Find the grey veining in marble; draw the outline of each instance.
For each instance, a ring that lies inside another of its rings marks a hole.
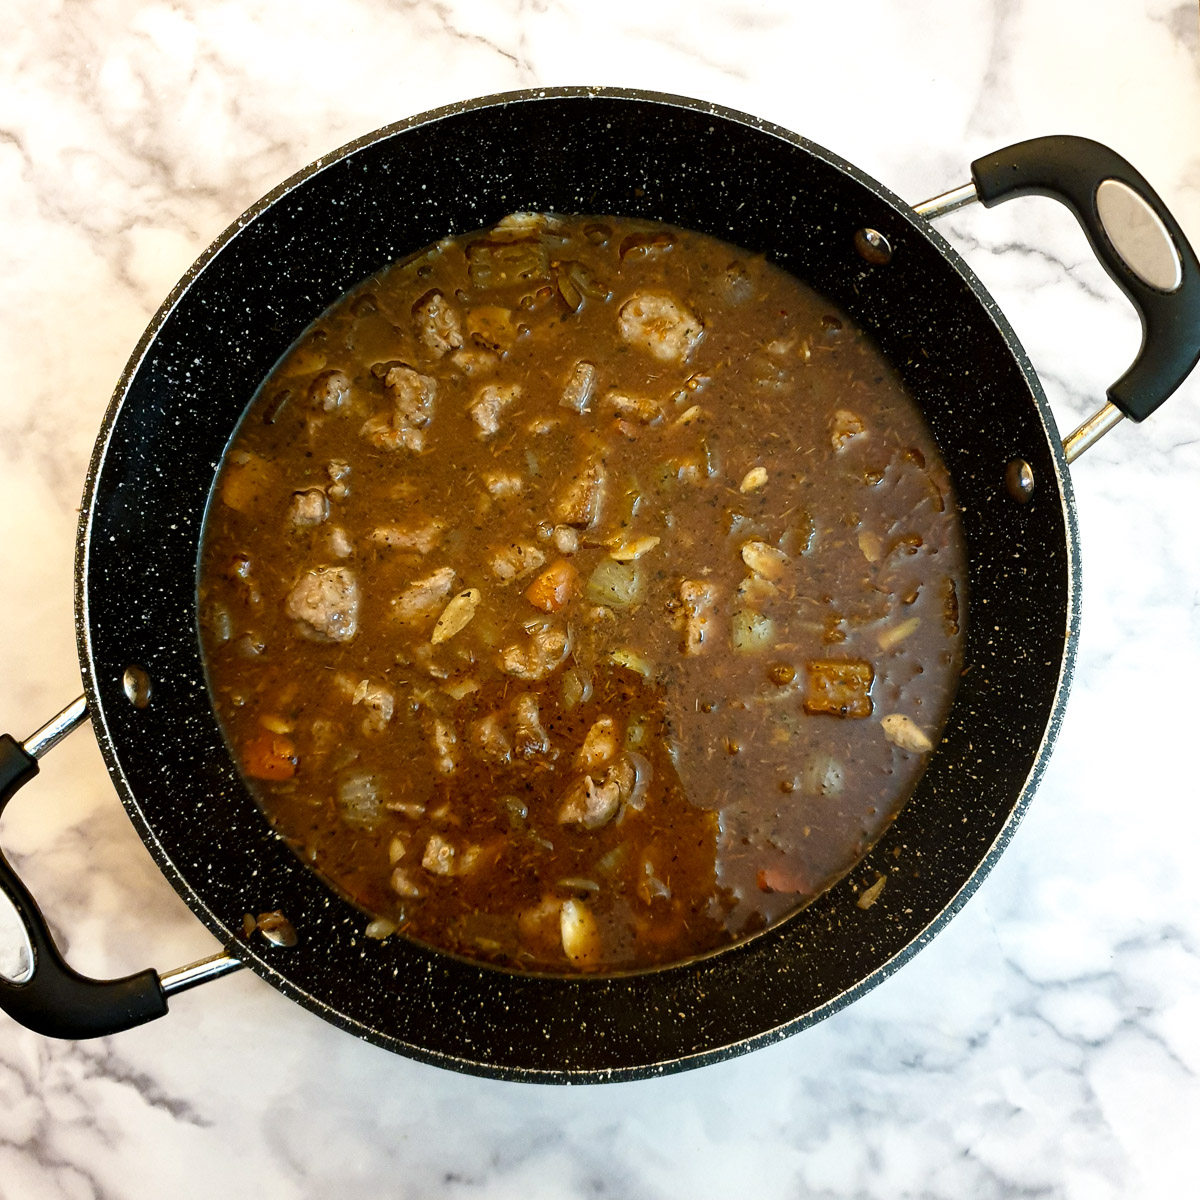
[[[981,890],[930,946],[873,993],[806,1033],[738,1060],[667,1079],[586,1089],[555,1089],[458,1077],[355,1042],[244,973],[177,998],[168,1019],[99,1043],[52,1043],[0,1020],[0,1200],[163,1196],[576,1198],[763,1197],[1094,1198],[1188,1196],[1196,1190],[1192,1143],[1200,1122],[1200,910],[1194,900],[1197,718],[1189,696],[1200,670],[1200,380],[1193,379],[1147,424],[1118,426],[1072,468],[1082,534],[1084,603],[1076,682],[1056,752],[1022,827]],[[1193,242],[1200,241],[1200,22],[1194,2],[1095,0],[866,0],[859,4],[540,0],[252,4],[111,0],[87,5],[10,0],[0,46],[0,409],[0,531],[9,565],[0,594],[0,727],[23,738],[80,691],[72,615],[73,537],[87,458],[114,382],[155,308],[207,243],[259,196],[318,155],[385,123],[464,97],[531,85],[602,83],[699,95],[790,127],[841,154],[915,203],[965,181],[971,158],[1024,136],[1071,131],[1107,142],[1132,160],[1168,202]],[[120,806],[89,731],[55,749],[0,823],[0,842],[28,880],[77,968],[100,975],[178,966],[216,948],[156,869]],[[1067,215],[1049,200],[958,211],[939,225],[993,292],[1023,341],[1065,430],[1092,411],[1138,347],[1138,323]]]

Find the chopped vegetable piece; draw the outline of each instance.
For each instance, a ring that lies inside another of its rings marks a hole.
[[[274,781],[290,779],[296,774],[298,760],[294,742],[287,736],[266,731],[245,744],[243,751],[243,768],[248,775],[254,778]]]
[[[831,442],[835,450],[840,451],[855,438],[863,434],[866,428],[864,423],[860,417],[854,413],[843,409],[835,412],[831,420]]]
[[[876,636],[876,641],[881,650],[888,651],[912,635],[919,627],[922,620],[918,617],[912,617],[893,625],[885,628]]]
[[[539,574],[526,590],[525,596],[534,606],[547,612],[557,612],[565,606],[577,589],[579,574],[577,570],[569,560],[559,559]]]
[[[785,576],[789,563],[788,555],[764,542],[755,540],[744,543],[741,549],[741,556],[746,565],[761,578],[777,582]]]
[[[624,542],[610,550],[610,557],[619,562],[628,562],[637,560],[656,547],[661,542],[661,538],[657,536],[642,536],[629,541]]]
[[[739,486],[740,493],[746,494],[760,490],[768,483],[768,474],[765,468],[758,466],[747,472]]]
[[[933,749],[933,744],[929,737],[906,715],[895,713],[884,716],[880,721],[887,740],[902,749],[915,753],[924,753]]]
[[[560,914],[560,926],[563,951],[572,964],[578,967],[588,967],[595,963],[600,953],[600,937],[596,920],[588,906],[582,900],[568,899],[562,903]]]
[[[887,877],[881,874],[874,882],[861,893],[856,902],[859,908],[865,910],[870,908],[878,899],[887,881]]]
[[[620,608],[630,608],[642,600],[644,579],[639,565],[635,562],[619,562],[611,557],[601,561],[593,571],[587,582],[586,589],[587,598],[593,603]]]
[[[820,660],[808,662],[808,691],[804,704],[805,711],[811,714],[823,713],[841,717],[862,718],[870,716],[873,708],[870,692],[874,679],[874,671],[870,664],[860,661],[834,660]]]
[[[683,652],[688,655],[699,654],[704,644],[711,620],[716,594],[715,586],[708,581],[683,580],[680,585],[680,597],[683,609]]]
[[[732,619],[732,645],[735,650],[745,653],[762,651],[772,645],[775,632],[775,623],[771,618],[749,609],[734,611]]]

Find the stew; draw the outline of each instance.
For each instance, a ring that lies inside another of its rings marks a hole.
[[[330,309],[287,354],[253,398],[226,454],[206,519],[199,574],[201,636],[214,706],[250,789],[280,836],[362,910],[369,936],[407,935],[439,949],[526,971],[622,971],[679,961],[751,935],[808,903],[862,857],[912,793],[948,714],[962,661],[966,559],[953,491],[933,438],[894,370],[845,313],[770,262],[702,234],[641,220],[515,213],[491,229],[444,241],[364,282]]]

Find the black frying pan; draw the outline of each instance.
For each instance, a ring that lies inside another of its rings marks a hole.
[[[867,991],[914,953],[963,905],[1007,843],[1045,765],[1066,698],[1079,616],[1077,533],[1066,457],[1039,384],[1011,329],[972,273],[922,216],[851,166],[792,133],[707,104],[645,93],[567,89],[519,93],[440,110],[368,136],[299,173],[240,218],[185,276],[152,322],[122,376],[94,449],[78,538],[76,615],[86,697],[24,744],[0,738],[0,807],[37,769],[36,758],[87,712],[126,809],[167,877],[228,950],[212,964],[160,977],[152,970],[116,982],[83,979],[63,963],[32,898],[1,858],[0,883],[23,915],[35,955],[29,979],[0,982],[0,1006],[35,1030],[73,1038],[110,1033],[165,1013],[168,993],[242,963],[332,1023],[396,1051],[445,1066],[493,1076],[563,1082],[630,1078],[693,1066],[751,1049],[809,1025]],[[763,252],[847,309],[880,342],[924,410],[957,488],[968,545],[970,609],[963,680],[943,738],[911,802],[863,862],[809,908],[747,942],[682,966],[608,979],[524,976],[443,956],[399,938],[367,940],[364,914],[331,892],[271,831],[244,787],[222,739],[205,690],[197,628],[195,574],[203,515],[220,456],[257,385],[298,335],[344,291],[385,264],[445,235],[478,228],[517,208],[662,218]],[[1176,224],[1141,177],[1111,151],[1079,138],[1027,142],[973,164],[973,186],[922,209],[928,216],[977,196],[987,205],[1030,190],[1053,195],[1073,207],[1099,256],[1143,316],[1144,347],[1097,420],[1073,435],[1076,450],[1122,414],[1140,421],[1178,385],[1200,355],[1200,268]],[[1158,255],[1143,259],[1118,219],[1141,199],[1143,226]],[[283,930],[245,932],[243,916],[282,912]],[[888,880],[878,901],[864,910],[856,901],[881,874]]]

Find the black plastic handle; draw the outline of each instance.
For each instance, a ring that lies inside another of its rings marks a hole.
[[[156,972],[152,968],[120,979],[98,981],[75,972],[62,958],[35,900],[0,851],[0,886],[18,911],[25,925],[33,953],[33,974],[22,983],[0,977],[0,1008],[26,1027],[44,1035],[72,1039],[83,1039],[120,1032],[166,1014],[167,1001]],[[0,813],[17,790],[38,772],[37,760],[9,735],[0,735]]]
[[[1200,359],[1200,263],[1179,226],[1150,185],[1126,160],[1106,146],[1084,138],[1064,135],[1044,137],[1022,142],[976,160],[970,168],[978,197],[987,208],[1014,197],[1031,194],[1050,196],[1072,210],[1105,269],[1137,309],[1142,323],[1143,343],[1131,367],[1107,390],[1110,403],[1135,422],[1145,419],[1175,391]],[[1098,210],[1097,191],[1108,179],[1124,185],[1144,201],[1164,227],[1179,258],[1180,282],[1169,289],[1151,285],[1136,273],[1112,241]]]

